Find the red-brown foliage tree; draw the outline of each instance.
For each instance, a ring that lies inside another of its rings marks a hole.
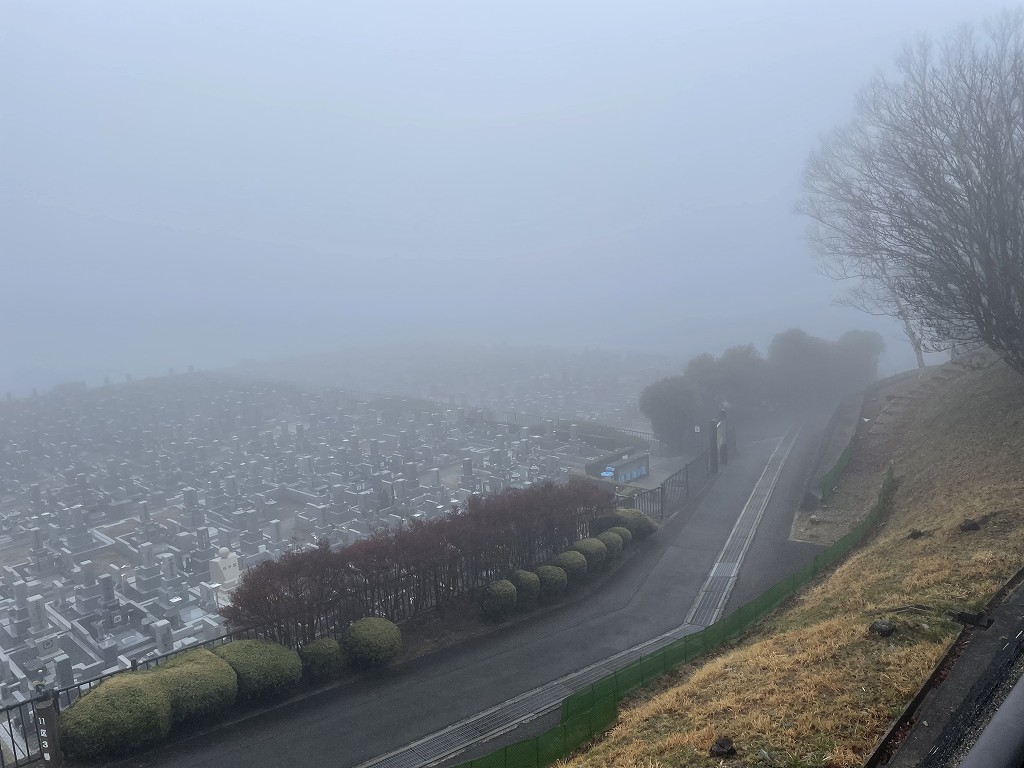
[[[380,615],[397,622],[431,607],[442,612],[453,601],[492,580],[547,559],[568,547],[574,540],[589,535],[590,521],[607,511],[614,500],[608,490],[589,480],[575,479],[566,484],[542,483],[523,489],[507,489],[497,494],[471,497],[464,508],[454,507],[448,515],[432,521],[412,521],[404,527],[383,529],[352,545],[332,552],[324,541],[315,551],[288,554],[276,561],[267,561],[245,571],[222,616],[235,628],[261,626],[260,633],[287,644],[308,642],[329,628],[366,615]]]
[[[332,551],[327,540],[321,540],[315,549],[288,553],[276,560],[263,562],[245,571],[231,598],[231,604],[220,611],[231,626],[237,628],[261,627],[260,635],[287,645],[303,645],[322,635],[325,629],[323,622],[349,601],[354,591],[352,584],[354,580],[351,570],[340,552]]]

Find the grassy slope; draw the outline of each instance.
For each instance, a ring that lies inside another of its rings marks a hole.
[[[986,370],[970,372],[945,384],[927,400],[905,412],[888,440],[861,439],[849,471],[874,472],[880,484],[884,464],[893,459],[900,484],[893,499],[890,520],[868,544],[857,550],[831,575],[814,585],[736,645],[699,665],[670,674],[659,692],[649,693],[621,711],[618,724],[605,738],[567,763],[576,766],[634,766],[723,765],[706,756],[716,736],[733,737],[741,757],[730,765],[857,766],[930,672],[960,627],[942,616],[947,608],[980,607],[1024,562],[1024,381],[1000,364]],[[878,616],[888,616],[900,626],[896,635],[884,641],[867,636],[865,627]],[[963,519],[988,517],[979,532],[963,533],[958,526]],[[929,612],[889,614],[887,610],[913,603],[928,606]],[[908,539],[911,529],[923,530],[925,537]]]

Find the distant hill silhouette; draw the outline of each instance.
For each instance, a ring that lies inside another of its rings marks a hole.
[[[0,389],[46,387],[63,380],[164,372],[170,367],[219,367],[243,359],[266,359],[313,353],[338,346],[397,342],[548,344],[567,347],[592,346],[660,352],[683,359],[706,349],[721,349],[742,339],[758,341],[761,330],[797,325],[823,335],[840,332],[849,323],[840,310],[829,309],[828,295],[802,255],[758,267],[777,278],[767,285],[750,266],[749,233],[760,225],[751,219],[739,227],[715,208],[614,233],[596,231],[589,241],[512,257],[471,259],[401,258],[369,259],[356,254],[325,254],[292,245],[246,240],[215,233],[177,230],[141,221],[119,221],[43,205],[10,193],[0,199],[7,285],[25,287],[5,295],[5,314],[17,321],[18,335],[4,341],[5,372]]]

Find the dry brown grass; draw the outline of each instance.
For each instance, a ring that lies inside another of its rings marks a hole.
[[[858,441],[861,461],[850,465],[877,468],[881,459],[894,461],[900,482],[888,522],[867,545],[730,650],[696,667],[677,672],[666,687],[624,708],[614,729],[602,740],[564,765],[650,768],[723,765],[850,768],[861,765],[870,749],[932,670],[959,628],[943,614],[950,608],[976,608],[983,604],[1024,562],[1024,380],[999,365],[988,370],[970,372],[937,388],[932,397],[904,413],[890,439]],[[735,739],[740,758],[724,762],[707,758],[709,746],[722,734]],[[866,626],[881,615],[895,621],[900,629],[885,641],[867,635]],[[979,532],[961,533],[958,525],[966,518],[986,518]],[[924,612],[893,613],[892,609],[911,604],[927,606]],[[922,538],[907,538],[913,528],[926,533]]]

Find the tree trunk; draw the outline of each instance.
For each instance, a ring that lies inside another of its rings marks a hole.
[[[917,366],[919,370],[926,368],[923,355],[922,344],[919,336],[915,331],[903,306],[895,291],[892,293],[899,318],[902,322],[905,333],[916,355]]]
[[[915,352],[918,370],[923,369],[927,366],[924,360],[921,342],[919,338],[912,328],[908,320],[903,316],[904,329],[910,343]]]

